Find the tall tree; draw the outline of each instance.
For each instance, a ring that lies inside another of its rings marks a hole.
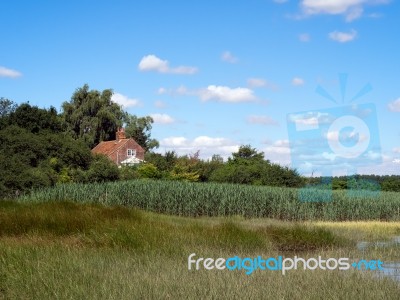
[[[115,139],[115,133],[119,127],[121,127],[126,113],[122,110],[121,106],[111,100],[113,92],[111,89],[107,89],[101,92],[94,90],[89,90],[89,86],[86,84],[82,87],[77,89],[72,96],[70,101],[62,104],[63,111],[62,115],[68,129],[74,138],[82,138],[90,148],[102,141]]]
[[[125,114],[125,131],[128,137],[132,137],[135,141],[147,151],[148,151],[154,148],[158,148],[159,144],[157,140],[151,138],[151,132],[153,120],[150,116],[142,117],[138,117],[133,115]]]
[[[9,115],[13,112],[14,112],[17,107],[17,105],[12,101],[6,98],[1,97],[0,100],[0,129],[2,129],[9,125]]]
[[[39,108],[36,106],[32,106],[28,103],[23,103],[16,108],[9,116],[10,120],[10,125],[16,125],[22,128],[25,128],[33,133],[37,133],[43,130],[46,130],[52,132],[61,132],[62,128],[62,123],[57,111],[54,107],[50,107],[49,109]]]
[[[12,101],[6,98],[1,97],[0,100],[0,118],[6,117],[7,116],[14,111],[17,107],[17,105]]]
[[[237,152],[232,153],[232,158],[229,159],[229,162],[240,163],[238,162],[249,161],[263,161],[264,159],[264,153],[262,152],[257,152],[257,149],[251,147],[251,145],[241,145],[238,150]]]

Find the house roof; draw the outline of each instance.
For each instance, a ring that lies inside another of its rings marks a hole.
[[[130,140],[132,140],[136,145],[134,146],[141,148],[142,150],[142,147],[135,141],[131,138],[125,138],[125,139],[106,141],[101,142],[95,147],[92,150],[93,153],[103,154],[108,156],[112,154],[112,153],[116,151],[124,145]]]

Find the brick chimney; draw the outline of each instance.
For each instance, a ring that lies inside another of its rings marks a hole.
[[[118,141],[122,139],[125,139],[126,137],[125,133],[124,128],[118,128],[117,132],[116,133],[116,140]]]

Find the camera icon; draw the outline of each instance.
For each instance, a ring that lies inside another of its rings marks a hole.
[[[357,104],[327,109],[291,113],[287,115],[287,124],[289,141],[291,149],[291,157],[292,167],[296,169],[302,174],[308,176],[320,176],[323,180],[321,186],[329,186],[329,181],[334,176],[347,176],[359,173],[360,168],[380,164],[382,160],[377,115],[375,105],[371,103]],[[304,197],[300,195],[300,200],[304,201],[316,198],[312,201],[331,201],[332,191],[327,190],[323,193],[318,193],[319,197],[312,197],[313,190],[302,190]]]

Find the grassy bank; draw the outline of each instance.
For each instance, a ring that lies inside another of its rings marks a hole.
[[[28,202],[55,201],[72,201],[80,203],[99,203],[109,205],[121,205],[131,207],[135,207],[149,211],[184,216],[230,216],[237,215],[254,218],[270,218],[286,220],[318,220],[335,221],[368,220],[400,220],[400,193],[390,192],[383,192],[376,194],[366,191],[353,191],[351,196],[345,191],[332,191],[332,201],[317,201],[325,198],[329,190],[314,190],[242,185],[169,181],[134,180],[130,181],[98,184],[66,184],[42,190],[35,191],[28,195],[21,197],[19,201]]]
[[[319,255],[326,257],[346,257],[389,260],[400,259],[398,248],[385,248],[378,252],[372,249],[360,254],[354,247],[359,239],[374,240],[388,239],[400,233],[400,222],[348,222],[344,223],[328,222],[290,222],[268,219],[245,219],[241,217],[214,217],[190,218],[157,214],[119,206],[107,207],[94,204],[80,204],[67,202],[21,203],[0,201],[0,299],[106,299],[213,298],[253,298],[300,299],[397,299],[400,286],[390,279],[375,279],[372,272],[348,271],[314,271],[294,270],[283,276],[280,272],[256,271],[249,276],[242,271],[188,271],[187,266],[187,256],[193,252],[202,257],[255,256],[291,256],[315,257]]]

